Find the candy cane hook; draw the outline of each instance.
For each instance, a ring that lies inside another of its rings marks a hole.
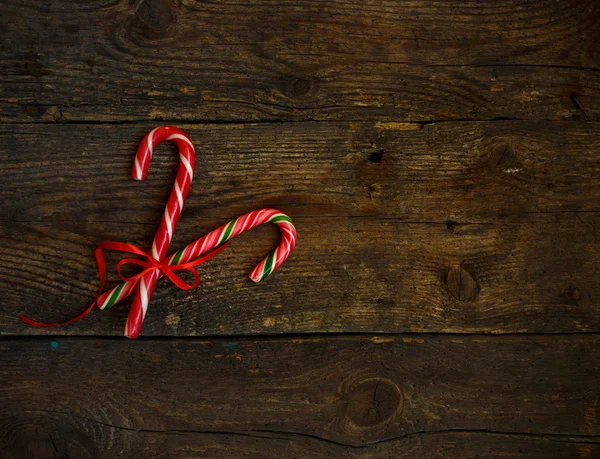
[[[227,242],[234,237],[257,226],[270,222],[274,223],[280,228],[282,235],[281,241],[277,248],[258,264],[249,274],[250,279],[255,282],[259,282],[268,276],[284,262],[294,248],[296,240],[296,231],[293,222],[287,215],[276,209],[262,209],[247,213],[214,230],[171,256],[168,259],[170,265],[185,263],[203,255]]]
[[[165,256],[186,197],[193,178],[195,163],[195,153],[194,148],[189,138],[183,131],[171,126],[162,126],[154,129],[145,136],[137,152],[132,172],[132,177],[137,180],[144,180],[147,175],[154,148],[159,144],[165,141],[172,141],[178,147],[180,160],[175,183],[166,205],[163,217],[160,222],[151,249],[151,255],[156,261],[161,261]],[[130,338],[136,338],[140,331],[156,281],[160,275],[156,269],[144,275],[139,281],[136,290],[136,294],[126,323],[124,335]]]

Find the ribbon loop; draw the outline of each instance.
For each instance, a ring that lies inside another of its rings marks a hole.
[[[175,269],[190,271],[194,276],[194,280],[191,285],[186,282],[179,276],[172,271],[176,270],[172,267],[168,267],[165,269],[161,268],[161,272],[167,277],[178,287],[183,290],[189,290],[197,286],[199,282],[200,278],[198,272],[194,268],[190,267],[182,267],[180,266]]]
[[[153,263],[145,262],[141,260],[133,258],[126,258],[117,263],[117,272],[121,280],[125,282],[132,281],[136,281],[148,272],[156,269],[157,264]],[[129,277],[125,277],[121,272],[121,268],[127,264],[133,264],[144,268],[141,272]]]

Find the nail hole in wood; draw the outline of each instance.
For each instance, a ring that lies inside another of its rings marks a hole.
[[[368,157],[368,161],[376,163],[378,163],[382,162],[384,154],[384,150],[378,150],[370,153],[369,153]]]

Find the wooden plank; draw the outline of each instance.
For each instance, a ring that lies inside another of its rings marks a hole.
[[[202,277],[200,287],[185,293],[165,280],[159,281],[141,335],[178,336],[332,332],[461,332],[465,333],[592,332],[600,331],[600,315],[596,299],[600,284],[597,229],[600,225],[600,213],[547,215],[534,221],[490,225],[474,224],[460,225],[404,223],[396,220],[360,218],[297,218],[298,244],[290,259],[272,277],[257,286],[246,277],[251,268],[275,246],[278,236],[275,227],[263,227],[234,240],[228,249],[199,269]],[[0,329],[2,334],[121,335],[130,302],[102,312],[97,310],[77,325],[55,329],[34,328],[20,322],[19,314],[24,313],[38,320],[53,322],[73,317],[92,301],[98,286],[93,250],[104,239],[125,241],[149,248],[155,229],[154,225],[84,222],[3,224],[0,245]],[[232,215],[220,220],[185,218],[176,230],[173,251],[227,221]],[[114,264],[109,264],[110,286],[115,284]],[[123,257],[114,254],[111,263]]]
[[[600,123],[503,121],[497,122],[436,123],[428,125],[376,122],[290,123],[179,125],[191,135],[199,153],[195,178],[183,216],[234,217],[259,207],[281,207],[296,216],[371,216],[397,218],[408,221],[497,223],[514,214],[599,211],[600,169],[597,152],[600,148]],[[157,223],[173,183],[166,171],[175,171],[177,158],[162,147],[155,156],[149,178],[143,185],[130,178],[133,159],[140,140],[155,125],[29,125],[0,125],[0,197],[5,221],[61,220]]]
[[[600,451],[598,417],[600,342],[598,336],[481,337],[455,336],[394,337],[381,335],[330,338],[248,340],[141,340],[55,339],[3,339],[0,370],[2,410],[0,444],[6,457],[34,457],[62,453],[66,457],[213,457],[228,454],[240,457],[354,457],[367,458],[400,457],[568,457],[596,457]]]
[[[149,119],[209,121],[214,120],[304,120],[367,119],[417,121],[460,119],[488,120],[499,117],[538,119],[600,119],[600,67],[598,5],[594,0],[566,2],[552,0],[434,1],[340,1],[328,2],[298,1],[288,4],[254,1],[239,3],[154,0],[97,2],[43,1],[20,2],[3,0],[0,29],[3,45],[0,51],[0,121],[115,121]]]
[[[493,122],[489,123],[440,123],[413,130],[415,125],[378,123],[306,123],[221,126],[185,126],[199,145],[198,172],[172,245],[175,250],[249,209],[271,206],[283,209],[297,221],[299,244],[288,264],[262,285],[254,285],[245,278],[250,268],[276,244],[277,230],[264,228],[233,242],[231,248],[202,268],[202,287],[186,294],[163,282],[154,296],[143,334],[177,336],[225,334],[340,332],[598,332],[600,316],[594,302],[600,287],[598,245],[598,123]],[[0,223],[1,334],[38,333],[120,335],[127,307],[94,314],[78,326],[49,330],[29,328],[17,320],[20,312],[51,321],[70,317],[92,300],[97,284],[92,251],[102,239],[121,240],[149,247],[171,186],[164,173],[153,173],[143,185],[129,178],[133,150],[148,126],[79,126],[2,125],[0,182],[3,213]],[[154,169],[174,169],[176,158],[162,151],[154,157]]]

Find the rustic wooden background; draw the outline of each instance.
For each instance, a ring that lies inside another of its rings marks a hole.
[[[0,23],[0,449],[4,458],[169,457],[350,458],[600,457],[600,250],[600,0],[369,0],[221,1],[115,0],[93,1],[1,0]],[[21,312],[45,322],[70,318],[92,301],[98,284],[92,250],[104,238],[149,246],[176,172],[174,147],[160,146],[146,183],[134,182],[129,175],[137,144],[153,126],[174,124],[189,132],[198,150],[196,177],[171,246],[175,249],[248,210],[269,206],[280,208],[296,220],[299,236],[297,249],[280,270],[262,284],[253,285],[245,275],[278,242],[277,228],[264,226],[234,240],[228,250],[201,267],[201,286],[186,293],[164,281],[158,284],[139,340],[121,338],[129,303],[104,312],[96,310],[79,324],[57,329],[32,328],[19,322]]]

